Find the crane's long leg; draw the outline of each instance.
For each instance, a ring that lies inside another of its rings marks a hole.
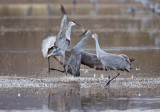
[[[64,73],[64,71],[58,69],[52,68],[49,69],[55,71],[56,71]]]
[[[49,61],[49,57],[52,56],[58,56],[59,55],[58,52],[52,52],[52,53],[47,56],[49,56],[48,59]],[[65,72],[54,68],[50,68],[50,62],[49,64],[49,73],[50,75],[50,70],[53,70],[58,71],[63,73]],[[63,56],[62,57],[63,59]],[[63,67],[64,67],[64,66],[63,65]]]
[[[51,68],[50,67],[50,57],[48,57],[48,71],[50,76],[50,70],[53,70],[58,71],[63,73],[65,72],[57,69]]]
[[[108,78],[109,81],[110,79],[110,70],[111,69],[107,68]]]
[[[65,53],[63,53],[62,56],[63,66],[65,74],[66,73],[65,69],[66,71],[65,66],[66,66],[65,59]]]
[[[111,81],[120,75],[120,74],[115,68],[115,70],[118,74],[106,83],[106,85],[109,85]]]
[[[48,56],[48,70],[50,76],[50,61]]]
[[[65,72],[67,77],[68,66],[69,67],[71,60],[71,59],[70,57],[65,67]]]

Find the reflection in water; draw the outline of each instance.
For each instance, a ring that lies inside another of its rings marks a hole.
[[[9,89],[9,93],[8,90],[1,90],[0,96],[1,98],[1,102],[0,109],[9,109],[7,110],[16,109],[43,109],[45,105],[46,109],[46,110],[59,111],[99,111],[116,110],[120,110],[139,109],[147,110],[156,109],[160,109],[159,104],[160,106],[160,98],[153,98],[147,97],[149,98],[133,97],[127,97],[125,92],[121,90],[112,90],[110,91],[109,89],[103,90],[97,89],[93,90],[89,89],[83,89],[75,90],[75,88],[71,89],[62,89],[64,88],[56,90],[56,89],[51,90],[35,89]],[[121,97],[119,96],[118,98],[118,93],[122,95]]]
[[[48,99],[48,108],[53,110],[56,111],[64,111],[68,110],[66,111],[75,110],[81,110],[81,105],[80,90],[80,86],[78,82],[72,82],[71,84],[71,88],[73,89],[69,89],[66,91],[62,91],[57,93],[53,93],[49,94]]]
[[[60,92],[56,94],[49,94],[49,101],[48,108],[53,110],[56,111],[64,111],[68,110],[66,111],[77,110],[81,110],[81,99],[79,94],[72,90],[69,90],[65,92]]]

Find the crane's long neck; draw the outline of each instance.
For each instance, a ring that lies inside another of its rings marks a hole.
[[[91,34],[90,32],[88,35],[87,33],[87,36],[82,39],[75,47],[75,48],[79,48],[80,49],[81,48],[82,50],[85,45],[88,39]]]
[[[101,51],[102,52],[103,52],[100,47],[99,45],[98,38],[98,37],[95,38],[96,46],[96,51],[97,57]]]
[[[70,23],[66,32],[66,37],[69,41],[70,39],[70,38],[72,26]]]

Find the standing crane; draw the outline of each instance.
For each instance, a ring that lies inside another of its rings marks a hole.
[[[90,30],[86,30],[82,35],[79,36],[86,35],[86,37],[85,37],[75,46],[71,49],[71,55],[69,59],[65,68],[66,75],[67,75],[68,67],[71,69],[71,74],[75,76],[80,76],[80,68],[82,56],[83,49],[87,41],[91,34],[91,31]]]
[[[49,4],[46,9],[46,15],[47,17],[51,16],[52,10]]]
[[[72,0],[72,2],[75,6],[77,4],[77,0]]]
[[[70,44],[71,39],[70,38],[70,37],[72,26],[78,25],[80,24],[78,24],[74,21],[69,22],[68,27],[67,29],[67,15],[65,10],[63,6],[61,6],[61,10],[63,14],[63,19],[62,17],[61,25],[59,33],[57,37],[52,34],[45,37],[42,41],[41,47],[42,49],[42,53],[44,58],[48,58],[49,73],[50,75],[50,64],[49,57],[52,56],[61,56],[63,60],[63,66],[65,66],[65,52]],[[51,50],[52,50],[52,53],[48,54]],[[57,69],[53,69],[51,70],[55,70]]]
[[[134,17],[136,10],[136,6],[135,5],[131,5],[129,9],[128,8],[127,13],[129,13],[133,15]]]
[[[160,13],[159,4],[156,4],[154,10],[155,13],[160,16]]]
[[[31,15],[33,7],[32,9],[32,6],[28,7],[25,11],[25,17],[27,17]]]
[[[120,75],[119,71],[118,70],[118,69],[122,69],[128,71],[129,73],[130,69],[130,61],[127,55],[123,54],[118,55],[116,54],[107,53],[102,50],[99,45],[98,40],[98,36],[96,33],[92,35],[92,38],[94,38],[96,43],[96,53],[97,57],[105,67],[108,73],[108,77],[109,81],[105,84],[108,85],[109,85],[111,81]],[[110,78],[110,69],[112,69],[117,72],[117,75],[111,79]]]

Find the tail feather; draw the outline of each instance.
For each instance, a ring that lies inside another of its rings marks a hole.
[[[63,14],[67,14],[65,9],[64,8],[62,4],[61,6],[61,10]]]

